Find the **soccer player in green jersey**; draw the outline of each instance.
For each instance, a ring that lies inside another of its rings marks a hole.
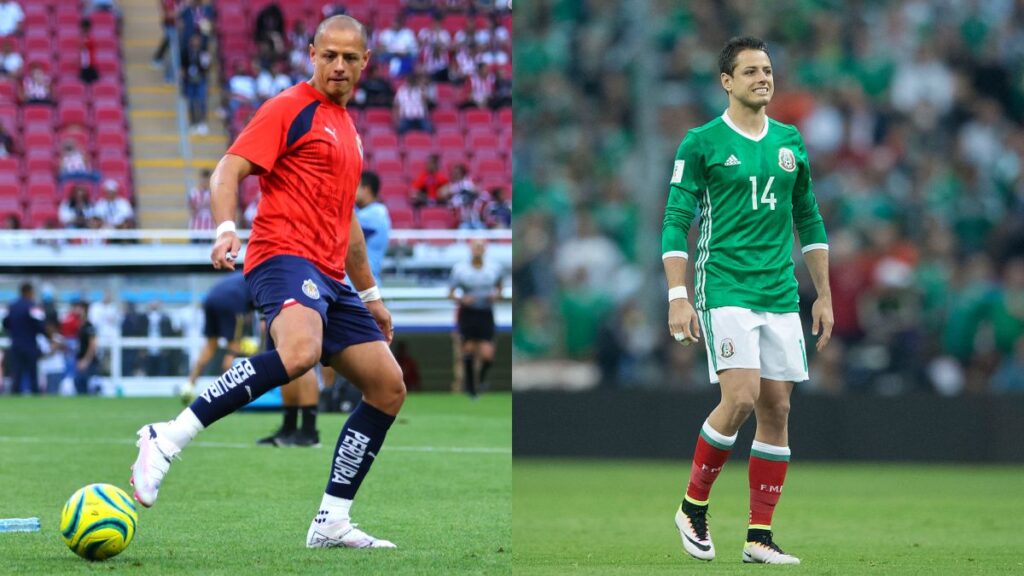
[[[675,519],[686,552],[699,559],[713,560],[715,552],[707,522],[709,492],[735,442],[737,431],[753,412],[756,416],[756,430],[749,461],[750,515],[743,562],[798,565],[800,559],[785,553],[772,541],[771,518],[780,496],[790,456],[787,423],[793,382],[808,380],[805,346],[798,310],[798,295],[792,256],[794,226],[818,296],[812,307],[812,334],[818,335],[817,350],[829,343],[833,320],[828,274],[828,245],[824,226],[813,194],[806,150],[797,128],[768,119],[765,109],[773,95],[774,83],[767,45],[760,38],[731,38],[719,56],[720,80],[730,102],[724,114],[701,127],[690,130],[677,150],[664,219],[662,242],[664,267],[669,288],[669,330],[684,346],[697,341],[702,331],[707,349],[711,382],[720,384],[721,401],[704,422],[698,438],[686,493]],[[699,208],[700,229],[696,252],[693,303],[686,292],[687,232]]]

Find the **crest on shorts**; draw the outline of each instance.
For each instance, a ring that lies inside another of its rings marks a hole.
[[[793,152],[787,148],[779,148],[779,164],[781,168],[787,172],[793,172],[796,168],[796,161]]]
[[[316,284],[310,279],[306,279],[302,285],[302,290],[305,295],[314,300],[319,299],[320,295],[319,290]]]
[[[729,358],[733,356],[735,352],[734,344],[732,340],[727,338],[722,341],[721,346],[721,356],[724,358]]]

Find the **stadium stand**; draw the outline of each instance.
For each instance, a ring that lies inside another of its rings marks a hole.
[[[812,379],[803,389],[826,393],[852,391],[894,394],[919,391],[950,394],[1024,388],[1024,379],[1011,377],[1024,352],[1024,317],[1018,304],[1024,294],[1024,210],[1021,66],[1024,11],[1019,3],[788,3],[785,10],[769,4],[702,0],[685,3],[650,2],[648,14],[626,1],[605,2],[599,11],[581,3],[549,11],[539,5],[517,6],[515,123],[528,142],[516,141],[516,352],[524,362],[567,358],[604,369],[601,380],[606,385],[699,388],[708,386],[703,347],[681,348],[665,331],[664,280],[658,242],[673,156],[686,131],[721,115],[726,105],[715,58],[730,36],[741,32],[763,35],[772,53],[776,91],[767,115],[801,128],[810,156],[815,192],[830,237],[835,328],[831,344],[820,355],[809,349]],[[606,47],[610,44],[639,58],[609,58]],[[802,277],[804,306],[814,301],[812,284]],[[804,274],[799,252],[795,254],[798,273]]]
[[[133,182],[130,169],[131,151],[127,141],[128,127],[124,112],[122,55],[118,41],[119,32],[114,13],[97,11],[84,15],[78,4],[54,0],[34,0],[23,3],[25,17],[21,34],[9,35],[13,50],[23,57],[25,72],[37,67],[48,80],[51,104],[28,102],[32,94],[23,93],[21,78],[15,75],[0,76],[0,120],[17,145],[0,164],[1,178],[0,197],[4,213],[17,216],[23,228],[57,227],[57,207],[69,191],[69,182],[58,182],[62,145],[68,138],[83,152],[85,164],[97,168],[99,177],[116,179],[123,194],[133,200]],[[84,17],[90,21],[98,81],[87,85],[80,77],[83,42],[79,26]],[[90,181],[87,188],[96,193]]]

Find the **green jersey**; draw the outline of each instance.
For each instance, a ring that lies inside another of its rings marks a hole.
[[[807,154],[800,134],[795,127],[768,118],[763,132],[757,138],[745,135],[724,115],[689,131],[677,150],[664,219],[662,241],[663,257],[678,256],[687,257],[687,232],[698,208],[700,212],[700,226],[694,270],[694,307],[705,310],[725,306],[736,306],[758,311],[783,313],[798,311],[798,295],[792,255],[794,222],[804,251],[828,248],[823,222],[813,195]]]

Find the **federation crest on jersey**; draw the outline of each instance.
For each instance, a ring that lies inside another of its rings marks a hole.
[[[306,279],[302,285],[302,290],[305,295],[314,300],[319,299],[320,295],[319,290],[316,284],[310,279]]]
[[[787,148],[779,148],[779,166],[787,172],[793,172],[796,168],[796,161],[793,152]]]
[[[727,338],[722,341],[721,346],[721,356],[724,358],[729,358],[733,356],[735,352],[734,344],[732,340]]]
[[[363,149],[363,145],[360,137],[357,132],[355,136],[356,141],[359,152],[361,159],[365,158],[364,157]]]

